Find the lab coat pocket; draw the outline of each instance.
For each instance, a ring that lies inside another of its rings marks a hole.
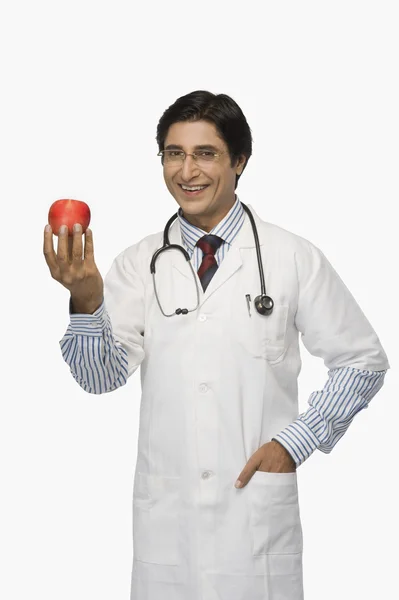
[[[284,354],[286,347],[286,339],[287,323],[289,307],[288,305],[275,304],[270,315],[260,315],[255,308],[252,309],[251,316],[248,320],[248,333],[250,337],[249,343],[251,344],[256,354],[265,359],[272,364],[280,361]]]
[[[165,565],[180,565],[179,543],[179,521],[178,517],[180,510],[180,478],[160,476],[137,472],[135,478],[133,496],[133,544],[134,558],[143,562]]]
[[[283,356],[285,349],[286,336],[288,312],[289,308],[287,305],[276,305],[275,303],[271,315],[265,316],[259,315],[264,321],[264,326],[261,344],[261,349],[265,357],[268,361],[273,363],[279,361]]]
[[[303,548],[302,528],[300,519],[297,484],[297,473],[277,473],[256,471],[248,485],[251,502],[251,523],[253,542],[253,555],[284,554],[293,554],[302,552]]]

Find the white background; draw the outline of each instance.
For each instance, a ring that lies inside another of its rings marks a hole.
[[[236,190],[241,200],[252,205],[260,217],[307,238],[321,248],[345,282],[377,332],[392,364],[384,385],[367,410],[360,413],[329,456],[317,451],[297,470],[304,537],[305,600],[398,598],[398,527],[397,456],[398,386],[396,377],[398,328],[398,28],[397,3],[380,1],[290,2],[190,2],[175,0],[157,3],[18,0],[2,4],[0,15],[1,82],[1,175],[2,233],[1,237],[2,371],[0,434],[1,475],[0,514],[0,597],[6,600],[129,600],[132,553],[131,495],[136,458],[140,391],[139,372],[113,394],[90,395],[77,385],[61,355],[59,343],[68,326],[68,291],[52,279],[42,253],[43,233],[50,205],[58,198],[76,198],[90,204],[96,261],[104,277],[117,253],[149,234],[160,230],[178,207],[164,184],[155,136],[159,117],[178,97],[198,89],[230,95],[243,109],[253,134],[253,154]],[[302,348],[303,369],[300,378],[300,412],[305,411],[310,392],[322,388],[328,376],[324,364]]]

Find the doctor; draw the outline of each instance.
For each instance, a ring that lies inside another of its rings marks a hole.
[[[133,557],[131,600],[303,600],[302,558],[303,540],[298,501],[297,469],[316,449],[329,454],[359,411],[365,409],[382,385],[389,362],[375,332],[350,292],[320,249],[305,239],[265,220],[238,198],[235,190],[252,152],[251,130],[240,108],[231,97],[198,90],[180,98],[165,111],[158,124],[157,139],[166,186],[180,207],[168,224],[169,234],[159,231],[131,245],[115,258],[104,282],[94,262],[92,231],[85,233],[84,257],[81,231],[74,232],[71,256],[66,235],[60,234],[56,254],[53,249],[51,228],[44,233],[44,254],[52,276],[70,291],[70,324],[60,343],[62,354],[78,384],[90,394],[108,393],[122,387],[140,365],[142,390],[138,451],[133,494]],[[298,415],[297,379],[301,368],[299,334],[307,351],[323,360],[328,372],[324,389],[311,393],[307,410]],[[268,206],[259,189],[258,206],[264,211]]]

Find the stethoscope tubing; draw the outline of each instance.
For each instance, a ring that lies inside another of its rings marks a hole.
[[[150,265],[150,271],[153,276],[154,289],[158,304],[161,311],[164,316],[173,316],[176,314],[185,314],[192,312],[198,308],[200,300],[200,294],[196,275],[188,253],[183,247],[177,244],[170,244],[169,237],[169,230],[172,224],[178,217],[178,213],[174,213],[165,226],[163,234],[163,246],[154,252]],[[156,287],[155,276],[155,264],[158,257],[164,250],[176,249],[182,252],[192,271],[197,290],[197,306],[191,310],[178,308],[174,313],[166,314],[163,310],[160,303]],[[271,314],[273,307],[273,300],[266,295],[266,289],[260,247],[258,233],[254,218],[250,210],[242,201],[241,204],[248,215],[250,220],[255,242],[260,280],[261,291],[261,295],[255,299],[255,305],[259,314]],[[263,303],[269,304],[267,309]]]

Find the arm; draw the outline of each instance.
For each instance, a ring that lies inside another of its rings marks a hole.
[[[310,353],[321,358],[328,369],[328,380],[323,390],[313,392],[308,400],[310,407],[291,424],[273,438],[285,448],[299,466],[316,448],[325,453],[329,453],[347,430],[355,415],[367,406],[383,384],[386,371],[390,368],[387,357],[374,330],[350,292],[325,256],[316,246],[301,237],[301,250],[295,254],[298,277],[298,304],[295,321],[303,343]]]
[[[69,366],[73,377],[82,388],[89,393],[100,394],[112,391],[126,384],[128,377],[134,373],[144,358],[144,286],[131,261],[127,267],[124,251],[114,261],[104,280],[104,298],[102,304],[91,314],[74,314],[71,299],[69,303],[70,323],[64,336],[59,342],[64,360]],[[129,251],[134,254],[134,247]]]
[[[367,408],[370,401],[382,386],[386,371],[377,371],[359,370],[348,367],[342,367],[328,372],[328,380],[323,389],[312,393],[308,401],[310,408],[302,414],[291,424],[272,439],[280,443],[287,450],[298,466],[304,462],[316,448],[327,454],[331,451],[340,438],[344,435],[356,414],[361,410]]]

